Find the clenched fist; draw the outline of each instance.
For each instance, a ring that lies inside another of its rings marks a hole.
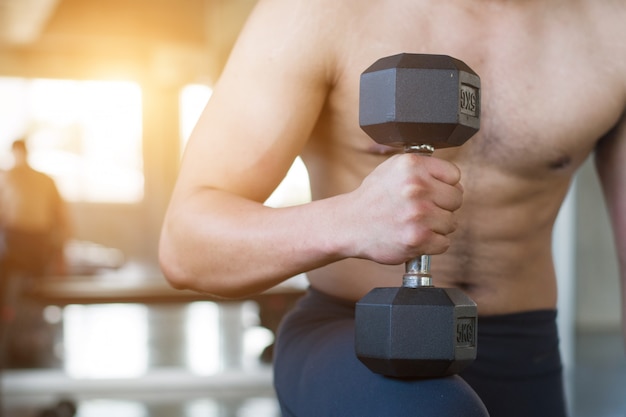
[[[354,205],[355,220],[353,224],[355,257],[368,259],[385,264],[399,264],[413,257],[424,254],[437,254],[445,252],[450,245],[448,235],[456,229],[457,225],[455,211],[462,207],[463,189],[460,183],[461,173],[458,167],[452,163],[438,158],[433,158],[412,153],[394,155],[381,164],[365,178],[360,187],[351,193],[351,200]]]

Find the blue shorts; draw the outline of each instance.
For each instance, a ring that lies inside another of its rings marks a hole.
[[[552,310],[530,312],[478,318],[478,358],[459,376],[428,380],[410,380],[385,377],[371,372],[356,358],[354,350],[354,303],[332,297],[310,288],[307,293],[284,319],[279,331],[274,360],[274,382],[283,417],[372,417],[399,416],[476,417],[485,415],[485,405],[491,417],[566,417],[566,412],[556,322],[556,312]]]

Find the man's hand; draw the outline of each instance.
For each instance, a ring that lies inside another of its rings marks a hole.
[[[402,154],[391,157],[376,168],[353,193],[354,217],[355,257],[364,258],[384,264],[400,264],[410,258],[424,254],[437,254],[445,252],[450,245],[449,234],[456,230],[457,224],[455,213],[462,205],[463,189],[460,183],[461,173],[457,166],[445,160],[412,154]]]

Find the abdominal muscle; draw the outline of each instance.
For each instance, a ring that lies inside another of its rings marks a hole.
[[[507,209],[489,208],[482,203],[478,209],[471,200],[459,211],[459,229],[450,235],[451,247],[443,254],[432,256],[431,267],[434,285],[438,287],[453,287],[463,289],[477,304],[480,315],[492,315],[555,308],[557,296],[556,281],[551,251],[552,224],[559,206],[539,214],[538,204],[546,208],[545,200],[532,198],[517,207]],[[306,273],[313,287],[330,295],[354,301],[358,300],[374,287],[392,287],[401,285],[404,265],[383,265],[364,259],[345,259]],[[554,192],[552,196],[558,198]]]
[[[510,152],[516,156],[503,160],[479,153],[481,134],[463,147],[437,151],[435,157],[442,157],[455,163],[461,169],[464,198],[462,207],[456,212],[458,229],[449,236],[451,245],[445,253],[432,256],[431,266],[434,285],[438,287],[454,287],[463,290],[477,303],[480,315],[492,315],[555,308],[557,296],[556,280],[552,256],[552,226],[568,189],[573,171],[583,158],[579,157],[565,169],[557,170],[550,168],[550,159],[544,156],[547,152],[517,156],[518,152]],[[353,301],[357,301],[373,288],[401,286],[404,265],[383,265],[369,260],[349,258],[333,263],[307,273],[312,287],[333,296]],[[306,158],[307,167],[317,173],[326,173],[321,180],[314,175],[310,178],[313,199],[323,198],[357,188],[365,175],[390,155],[359,150],[353,152],[343,152],[341,163],[327,159],[319,166],[321,158]],[[527,161],[520,166],[518,159]]]
[[[491,256],[473,262],[485,264],[485,270],[457,271],[460,266],[452,254],[434,255],[432,261],[433,286],[446,288],[451,287],[460,288],[477,303],[479,315],[493,315],[556,308],[556,281],[551,259],[535,259],[532,270],[523,272],[506,270],[498,273],[489,266]],[[374,287],[392,287],[401,285],[404,265],[388,266],[361,259],[346,259],[309,272],[307,275],[312,287],[333,296],[353,301],[357,301]]]

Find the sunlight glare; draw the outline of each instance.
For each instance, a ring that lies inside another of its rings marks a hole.
[[[184,150],[187,142],[203,110],[212,94],[212,89],[206,85],[198,84],[189,84],[181,90],[179,102],[180,114],[180,126],[181,150]]]
[[[34,168],[51,175],[55,180],[64,198],[71,201],[108,202],[139,202],[143,197],[142,121],[141,89],[138,84],[126,81],[89,81],[38,79],[0,78],[0,83],[3,93],[0,97],[0,124],[4,125],[0,136],[0,168],[9,168],[8,152],[11,142],[19,138],[27,138],[30,152],[29,159]]]

